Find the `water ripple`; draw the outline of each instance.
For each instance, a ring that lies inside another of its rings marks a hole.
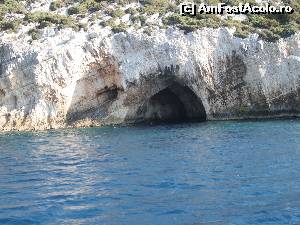
[[[0,224],[113,224],[152,224],[240,224],[300,224],[300,122],[296,120],[275,120],[277,121],[217,122],[150,126],[112,127],[66,130],[33,133],[27,132],[0,134]]]

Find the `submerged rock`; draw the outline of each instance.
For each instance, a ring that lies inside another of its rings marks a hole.
[[[70,29],[58,31],[45,31],[42,39],[29,43],[27,36],[3,35],[0,39],[2,43],[0,50],[0,130],[23,130],[59,128],[73,126],[85,126],[154,120],[183,119],[215,120],[294,116],[300,116],[300,34],[272,43],[260,41],[255,34],[246,39],[241,39],[233,36],[231,31],[225,28],[200,30],[187,34],[174,28],[154,30],[150,36],[140,31],[130,30],[126,33],[112,34],[109,29],[93,27],[86,32],[75,32]]]

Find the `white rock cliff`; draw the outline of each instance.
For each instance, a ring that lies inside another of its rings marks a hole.
[[[26,35],[4,34],[0,39],[0,130],[33,130],[130,122],[135,122],[153,118],[155,113],[160,117],[163,112],[151,105],[152,97],[169,88],[179,99],[188,112],[193,112],[190,117],[205,116],[208,120],[256,118],[288,116],[300,116],[300,33],[275,43],[271,43],[258,40],[256,34],[244,39],[234,37],[231,31],[225,28],[215,29],[204,29],[187,34],[175,29],[156,30],[150,36],[139,31],[130,30],[126,33],[112,34],[107,28],[93,27],[86,31],[75,32],[69,29],[58,31],[46,28],[42,39],[29,43]],[[201,108],[194,107],[199,102]],[[157,103],[158,99],[155,104],[169,104],[163,102]],[[167,94],[165,98],[171,98]]]

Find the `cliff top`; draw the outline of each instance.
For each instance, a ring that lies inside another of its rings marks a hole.
[[[243,38],[247,37],[252,33],[257,33],[260,38],[271,42],[283,38],[288,37],[296,33],[300,28],[300,2],[292,0],[277,1],[273,0],[270,2],[274,5],[289,5],[294,9],[295,13],[282,15],[254,14],[229,16],[229,15],[200,14],[193,17],[185,16],[181,16],[179,10],[179,4],[184,1],[180,0],[108,0],[106,1],[100,0],[28,0],[24,1],[14,0],[4,0],[0,5],[0,37],[7,33],[14,32],[18,35],[26,33],[31,36],[32,40],[39,39],[44,28],[49,27],[58,30],[66,28],[71,28],[78,32],[80,29],[87,30],[92,26],[97,25],[109,28],[113,33],[124,32],[129,29],[133,29],[137,30],[142,29],[145,33],[150,34],[155,29],[159,28],[176,27],[183,30],[187,33],[205,27],[214,28],[223,27],[236,28],[234,35]],[[239,3],[262,4],[263,1],[247,0],[226,0],[222,1],[214,0],[206,0],[205,4],[212,5],[223,2],[229,5],[238,5]],[[205,1],[199,0],[193,1],[198,4]]]

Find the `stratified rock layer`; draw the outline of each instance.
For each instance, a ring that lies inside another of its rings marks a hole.
[[[153,96],[166,89],[176,85],[182,88],[171,89],[184,106],[186,111],[191,112],[195,118],[198,112],[204,114],[200,109],[203,106],[206,115],[198,115],[209,120],[293,116],[300,116],[300,34],[272,43],[260,41],[253,35],[246,39],[235,38],[229,29],[205,29],[187,34],[174,29],[157,30],[150,36],[139,31],[131,31],[114,35],[107,29],[92,27],[89,31],[74,32],[68,29],[60,31],[46,30],[42,39],[28,43],[28,37],[5,34],[1,37],[0,60],[0,130],[24,130],[58,128],[73,126],[83,126],[142,121],[157,114],[149,111],[149,105]],[[199,101],[199,110],[193,107],[195,101],[184,91],[175,91],[187,88],[195,94]],[[171,107],[175,107],[175,102]]]

